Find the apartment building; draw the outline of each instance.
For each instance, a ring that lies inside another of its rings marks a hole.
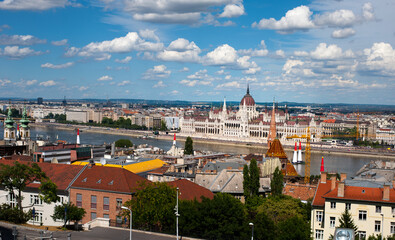
[[[366,239],[371,235],[381,234],[385,237],[395,234],[395,181],[389,182],[382,182],[363,180],[352,180],[346,179],[346,174],[341,174],[341,178],[339,182],[334,175],[331,179],[327,179],[327,173],[323,172],[312,203],[311,221],[312,233],[314,239],[329,239],[330,235],[334,234],[335,228],[339,226],[339,220],[346,209],[350,212],[355,224],[358,228],[357,235],[362,239]]]

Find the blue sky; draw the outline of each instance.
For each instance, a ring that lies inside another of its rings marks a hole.
[[[88,1],[68,0],[0,0],[0,93],[2,97],[48,98],[140,98],[144,99],[221,101],[224,97],[233,101],[240,100],[245,93],[247,83],[250,84],[251,93],[257,102],[270,101],[275,97],[278,101],[333,103],[395,104],[395,29],[394,0],[361,1],[355,0],[269,1],[215,0],[99,0]]]

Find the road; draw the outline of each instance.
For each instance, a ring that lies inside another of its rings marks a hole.
[[[68,234],[72,233],[71,234],[71,240],[105,240],[109,239],[124,240],[129,240],[129,229],[124,229],[106,228],[96,227],[89,231],[73,232],[52,232],[52,235],[53,239],[62,240],[68,240]],[[51,232],[48,232],[41,235],[40,231],[23,228],[18,227],[18,236],[15,238],[18,240],[24,240],[26,235],[26,240],[38,240],[41,236],[45,237],[42,239],[51,239]],[[139,231],[137,232],[133,231],[133,240],[173,240],[177,238],[171,235],[159,234],[149,232],[145,232]],[[8,228],[9,227],[0,226],[1,237],[0,240],[10,240],[14,239],[12,233],[12,229]],[[183,238],[184,240],[187,238]]]

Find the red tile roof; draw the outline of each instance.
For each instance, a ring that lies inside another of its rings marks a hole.
[[[314,198],[312,204],[314,206],[324,206],[325,204],[325,199],[322,197],[331,190],[331,180],[326,180],[326,183],[323,183],[319,182],[319,183],[316,190]]]
[[[168,182],[169,185],[179,188],[180,192],[179,198],[183,200],[194,200],[196,197],[196,200],[200,202],[202,196],[207,197],[205,198],[213,199],[214,195],[211,191],[197,184],[185,179],[179,179],[181,180],[171,181],[173,182]]]
[[[53,182],[57,185],[57,189],[60,190],[65,190],[74,178],[83,167],[83,166],[70,165],[66,164],[39,163],[37,163],[42,170],[51,180]],[[13,165],[15,161],[5,160],[0,160],[0,164],[1,163],[9,165]],[[39,184],[31,183],[26,186],[29,187],[33,188],[37,188],[41,185]],[[31,162],[21,162],[19,163],[26,164],[31,164]]]
[[[317,187],[316,185],[304,184],[293,184],[287,183],[284,188],[283,190],[283,194],[286,195],[290,196],[294,198],[306,201],[314,197],[314,193],[315,193]]]
[[[76,180],[73,184],[71,188],[79,188],[97,190],[101,190],[114,192],[131,193],[135,191],[138,187],[140,182],[145,181],[149,181],[144,178],[123,168],[114,168],[99,166],[94,165],[94,166],[86,168],[80,176]]]
[[[394,188],[390,188],[390,196],[389,200],[383,200],[383,188],[374,188],[351,186],[345,186],[344,193],[344,197],[338,197],[338,186],[336,186],[334,190],[331,191],[323,196],[325,198],[340,199],[355,200],[362,201],[383,202],[390,202],[395,203],[395,190]]]

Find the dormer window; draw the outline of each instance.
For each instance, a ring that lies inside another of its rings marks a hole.
[[[87,182],[87,178],[85,178],[81,181],[83,182]]]
[[[101,183],[101,179],[100,178],[97,182],[97,184],[100,184]]]
[[[107,184],[109,185],[113,185],[114,181],[112,179],[112,181]]]

